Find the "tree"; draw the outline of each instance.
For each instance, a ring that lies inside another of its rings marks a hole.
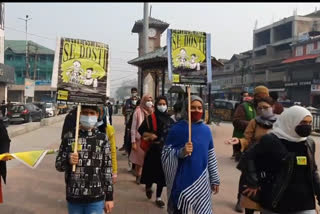
[[[115,98],[119,100],[121,100],[126,99],[124,98],[131,95],[131,88],[133,87],[137,87],[137,80],[135,79],[131,80],[129,80],[121,82],[121,86],[116,89],[115,94]]]

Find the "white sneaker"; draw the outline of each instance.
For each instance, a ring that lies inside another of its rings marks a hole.
[[[131,172],[132,170],[132,164],[129,160],[128,162],[128,169],[127,167],[128,172]]]

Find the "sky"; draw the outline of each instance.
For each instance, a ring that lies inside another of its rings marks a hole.
[[[55,51],[56,41],[57,36],[97,41],[109,44],[111,56],[110,63],[111,94],[122,85],[123,81],[137,79],[137,68],[126,63],[138,55],[138,35],[131,32],[134,22],[143,18],[143,2],[138,3],[5,3],[5,39],[12,40],[25,40],[25,21],[18,18],[25,18],[27,14],[31,19],[28,23],[28,39]],[[255,23],[257,19],[257,27],[260,28],[287,17],[292,16],[296,8],[298,15],[305,15],[314,12],[316,8],[320,9],[320,3],[293,3],[149,3],[149,7],[152,6],[151,16],[171,24],[168,28],[206,32],[211,34],[211,54],[218,59],[229,59],[234,55],[252,49],[252,37]],[[162,34],[161,46],[166,46],[166,31]]]

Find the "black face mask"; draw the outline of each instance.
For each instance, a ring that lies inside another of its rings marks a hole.
[[[312,126],[310,125],[300,125],[296,126],[295,130],[298,135],[302,137],[306,137],[310,135],[312,130]]]

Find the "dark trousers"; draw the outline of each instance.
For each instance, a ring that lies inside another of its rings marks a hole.
[[[241,173],[239,181],[238,189],[238,193],[237,197],[238,201],[240,201],[241,193],[244,189],[244,187],[242,186],[246,185],[245,180],[245,175],[242,173]],[[253,214],[254,212],[254,210],[252,209],[245,208],[245,214]]]
[[[112,125],[112,115],[110,115],[109,118],[110,125]]]
[[[161,197],[162,191],[164,186],[160,185],[157,184],[156,195],[157,199],[159,197]],[[146,189],[151,189],[152,188],[152,184],[146,184]]]

